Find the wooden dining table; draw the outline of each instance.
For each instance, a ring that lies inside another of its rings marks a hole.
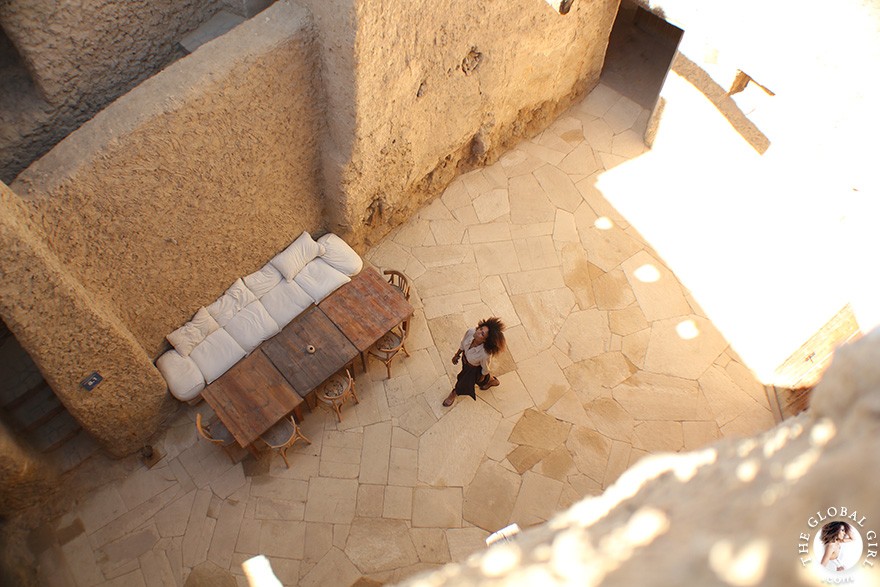
[[[389,331],[412,315],[413,309],[400,290],[389,283],[374,269],[367,267],[315,306],[311,306],[296,317],[278,333],[204,389],[202,395],[241,446],[254,451],[252,442],[291,412],[302,422],[301,403],[319,386],[335,373],[352,363],[359,353],[366,371],[364,352]]]
[[[300,422],[302,418],[301,405],[303,401],[301,397],[262,352],[256,351],[240,361],[219,378],[206,387],[202,392],[202,396],[211,407],[241,447],[248,448],[253,452],[253,442],[292,411]]]
[[[319,307],[360,352],[364,370],[366,372],[365,352],[391,329],[412,316],[413,308],[400,290],[392,285],[372,267],[365,267],[362,271],[353,277],[351,281],[335,291],[320,302]]]

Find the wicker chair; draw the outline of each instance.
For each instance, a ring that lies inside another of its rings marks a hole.
[[[406,299],[409,300],[410,296],[410,286],[408,278],[402,273],[396,270],[383,270],[384,275],[388,276],[388,282],[401,291]]]
[[[359,403],[355,390],[355,384],[350,370],[346,368],[343,376],[342,372],[335,374],[329,379],[317,390],[316,395],[319,404],[326,409],[331,410],[335,413],[339,422],[341,422],[341,408],[348,399],[353,399],[356,404]]]
[[[266,444],[269,449],[276,451],[280,454],[288,469],[291,467],[286,456],[287,451],[296,441],[301,439],[308,444],[312,442],[305,436],[292,416],[289,417],[281,420],[266,432],[261,435],[260,439]]]
[[[387,373],[387,378],[391,378],[391,363],[396,356],[402,351],[408,358],[409,354],[405,347],[406,340],[409,328],[409,321],[406,320],[387,333],[368,350],[369,354],[377,358],[385,364]]]
[[[208,424],[203,424],[202,415],[198,412],[196,415],[196,425],[198,433],[204,438],[210,442],[223,448],[226,453],[232,462],[236,462],[235,454],[232,450],[236,445],[236,441],[231,433],[221,421],[215,420]]]

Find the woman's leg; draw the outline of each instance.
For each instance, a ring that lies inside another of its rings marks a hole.
[[[448,407],[452,405],[458,395],[467,395],[476,400],[474,388],[476,384],[477,378],[481,376],[480,367],[471,365],[463,358],[461,370],[457,377],[456,384],[454,388],[443,402],[443,406]]]
[[[497,386],[500,384],[499,380],[495,377],[490,374],[486,374],[481,376],[477,381],[478,385],[481,390],[487,390],[492,387]]]

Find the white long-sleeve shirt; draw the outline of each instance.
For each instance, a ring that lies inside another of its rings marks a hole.
[[[482,370],[483,375],[489,374],[489,366],[490,356],[482,344],[470,348],[470,345],[473,341],[476,328],[470,328],[465,334],[461,342],[460,348],[463,352],[466,359],[472,365],[480,365]]]

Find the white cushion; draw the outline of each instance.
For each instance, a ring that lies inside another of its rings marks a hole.
[[[312,298],[295,281],[289,282],[283,280],[259,300],[281,329],[285,326],[294,318],[314,303]]]
[[[269,261],[275,268],[279,270],[287,281],[291,281],[301,270],[306,264],[325,252],[324,246],[314,241],[308,232],[303,232],[296,240],[283,251]]]
[[[333,233],[329,233],[316,240],[325,247],[325,252],[320,256],[324,261],[333,267],[346,275],[351,276],[355,275],[360,272],[363,266],[362,258],[342,239]]]
[[[237,314],[223,327],[248,354],[263,341],[271,337],[280,330],[278,325],[258,299],[250,304]]]
[[[190,401],[198,396],[205,386],[205,378],[197,365],[192,358],[183,356],[173,349],[163,354],[157,361],[156,365],[160,372],[167,382],[169,390],[174,397],[182,401]]]
[[[191,320],[184,325],[166,336],[167,339],[182,357],[188,357],[194,347],[204,340],[206,336],[217,330],[220,326],[205,308],[201,307],[196,313]]]
[[[348,276],[332,267],[320,258],[317,258],[307,264],[295,277],[295,282],[300,285],[311,298],[317,303],[341,286],[350,281]]]
[[[221,327],[225,326],[233,317],[245,307],[257,299],[255,295],[245,285],[243,281],[239,278],[227,290],[224,294],[213,303],[207,307],[207,310],[219,325]]]
[[[245,357],[247,353],[233,338],[227,331],[222,328],[214,332],[192,350],[190,356],[204,376],[206,383],[210,384],[240,360]]]
[[[263,268],[243,278],[244,285],[259,299],[284,279],[280,272],[268,262]]]

